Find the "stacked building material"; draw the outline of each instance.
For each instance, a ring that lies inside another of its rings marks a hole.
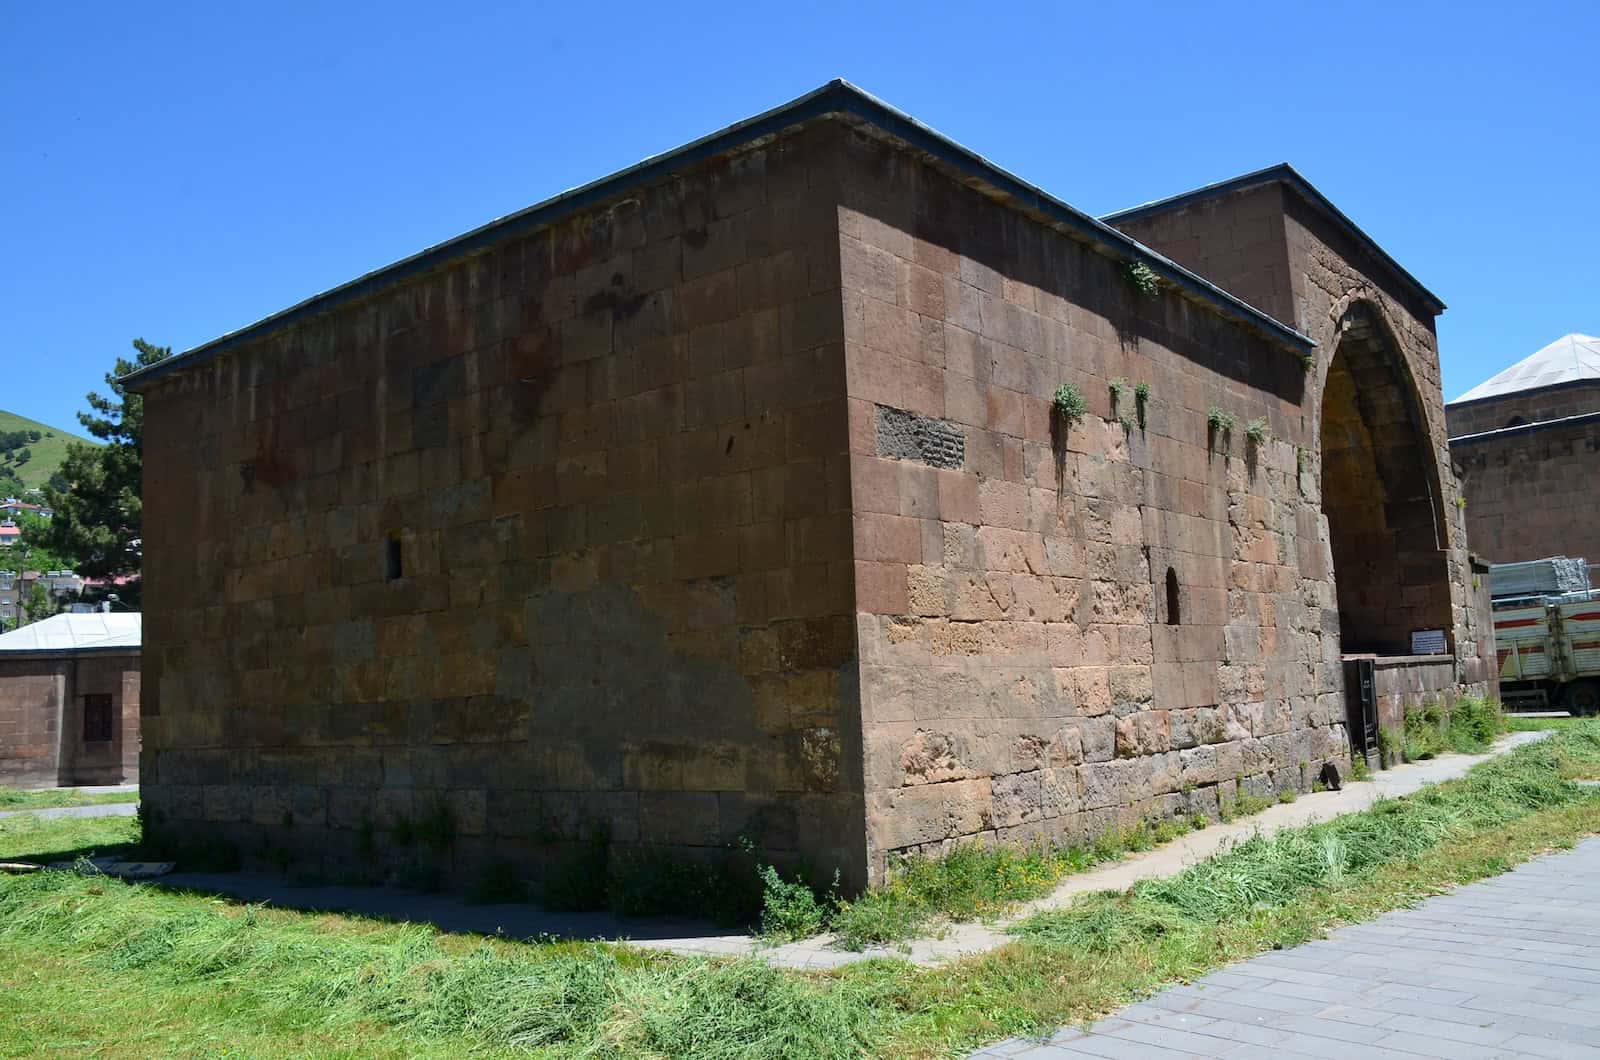
[[[1492,564],[1489,571],[1491,594],[1494,598],[1551,595],[1590,590],[1589,567],[1584,559],[1558,556],[1523,562]]]

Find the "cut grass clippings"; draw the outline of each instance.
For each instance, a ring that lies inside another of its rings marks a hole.
[[[101,804],[139,802],[138,791],[120,792],[85,792],[77,789],[65,788],[26,790],[0,786],[0,812]]]
[[[1210,822],[1202,813],[1190,818],[1153,823],[1143,822],[1104,834],[1091,846],[1028,845],[987,845],[970,841],[957,843],[941,858],[914,856],[896,861],[886,882],[851,900],[841,900],[819,925],[831,930],[839,947],[858,952],[868,947],[890,945],[927,934],[941,923],[994,919],[1012,910],[1020,903],[1048,895],[1066,876],[1166,844]],[[1243,795],[1223,806],[1224,822],[1268,808],[1274,801]]]
[[[478,1051],[547,1056],[748,1057],[955,1056],[990,1041],[1089,1019],[1174,980],[1188,979],[1275,945],[1294,945],[1341,923],[1362,920],[1572,843],[1600,829],[1600,797],[1564,779],[1572,769],[1600,765],[1600,722],[1574,726],[1474,769],[1468,776],[1345,818],[1242,843],[1169,880],[1144,882],[1127,895],[1087,895],[1065,910],[1024,920],[1014,944],[930,970],[896,960],[866,961],[829,974],[780,971],[755,958],[724,960],[671,956],[597,944],[523,944],[442,936],[427,928],[266,910],[65,872],[0,879],[0,953],[10,966],[0,982],[17,983],[24,965],[41,971],[0,1008],[0,1041],[116,1053],[119,1029],[67,1021],[52,1005],[117,1009],[183,997],[188,1009],[163,1008],[162,1041],[142,1040],[144,1052],[211,1053],[234,1032],[241,1052],[261,1055]],[[286,1043],[277,1051],[267,1028]]]
[[[1315,824],[1252,837],[1172,877],[1141,882],[1125,894],[1087,896],[1063,911],[1038,914],[1012,927],[1015,935],[1109,953],[1135,937],[1177,936],[1210,931],[1219,923],[1259,910],[1286,905],[1311,889],[1332,888],[1388,862],[1414,858],[1446,841],[1500,827],[1535,812],[1584,798],[1566,777],[1576,763],[1600,764],[1600,730],[1582,730],[1480,765],[1459,781],[1428,787],[1407,798],[1381,801],[1366,811]]]
[[[79,856],[132,855],[140,838],[140,825],[137,818],[125,816],[45,818],[24,812],[15,816],[0,817],[0,860],[22,859],[43,863],[74,860]]]

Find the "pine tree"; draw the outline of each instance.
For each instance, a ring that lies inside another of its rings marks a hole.
[[[38,533],[40,544],[60,556],[77,558],[76,572],[89,579],[139,574],[142,560],[142,507],[141,500],[143,412],[141,396],[125,391],[117,380],[131,372],[170,357],[170,349],[134,339],[135,359],[117,358],[113,371],[105,376],[111,396],[90,392],[86,397],[92,411],[77,416],[89,434],[105,444],[69,443],[59,474],[68,488],[60,488],[54,480],[43,491],[55,515]],[[137,608],[140,588],[137,580],[117,590],[120,600]]]

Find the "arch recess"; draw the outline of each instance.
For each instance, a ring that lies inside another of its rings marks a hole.
[[[1447,531],[1439,475],[1424,407],[1401,348],[1375,308],[1368,302],[1354,302],[1342,313],[1322,390],[1319,441],[1321,452],[1321,501],[1328,524],[1343,653],[1409,654],[1412,632],[1440,628],[1453,641]]]

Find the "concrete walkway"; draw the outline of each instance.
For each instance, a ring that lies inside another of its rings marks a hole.
[[[115,816],[134,816],[137,812],[138,802],[124,802],[112,803],[16,810],[0,812],[0,818],[4,818],[30,814],[43,818],[82,817],[86,818]]]
[[[1067,1028],[1044,1040],[1013,1039],[972,1054],[984,1060],[1073,1060],[1085,1057],[1139,1057],[1160,1060],[1183,1057],[1385,1057],[1600,1057],[1600,841],[1600,837],[1497,876],[1289,950],[1268,953],[1152,997],[1085,1028]]]
[[[172,873],[158,881],[164,886],[218,894],[293,909],[340,912],[432,923],[446,931],[496,934],[531,940],[543,937],[626,940],[635,945],[686,954],[734,956],[757,953],[779,966],[795,968],[835,967],[873,957],[892,956],[928,966],[961,954],[982,952],[1010,942],[1004,925],[1038,910],[1060,907],[1081,893],[1129,887],[1136,880],[1174,875],[1234,841],[1364,809],[1380,798],[1404,795],[1429,784],[1457,777],[1488,756],[1447,755],[1435,760],[1378,773],[1368,782],[1346,784],[1344,791],[1311,794],[1230,825],[1215,825],[1151,852],[1065,879],[1052,895],[1024,906],[1004,922],[949,925],[942,938],[916,940],[904,949],[879,948],[856,953],[836,948],[829,935],[771,948],[745,933],[730,933],[706,921],[662,918],[620,918],[607,913],[554,913],[528,903],[476,905],[456,895],[420,894],[373,886],[327,885],[297,886],[280,875],[257,873]],[[1523,732],[1501,739],[1491,754],[1499,754],[1547,735]]]
[[[1546,737],[1546,732],[1524,732],[1502,737],[1487,756],[1448,754],[1432,760],[1374,773],[1368,782],[1346,783],[1341,791],[1313,793],[1230,824],[1218,824],[1187,835],[1153,851],[1066,878],[1050,895],[1020,907],[1010,918],[993,924],[971,923],[951,925],[941,937],[911,941],[908,949],[876,948],[856,953],[837,949],[828,935],[768,950],[771,960],[789,967],[834,967],[870,957],[899,956],[925,966],[965,955],[987,951],[1011,941],[1004,927],[1035,912],[1063,908],[1081,894],[1125,889],[1142,880],[1171,877],[1219,851],[1258,833],[1265,835],[1367,809],[1379,800],[1414,793],[1427,785],[1458,777],[1480,761]],[[678,941],[668,947],[681,952],[726,952],[724,938]]]

